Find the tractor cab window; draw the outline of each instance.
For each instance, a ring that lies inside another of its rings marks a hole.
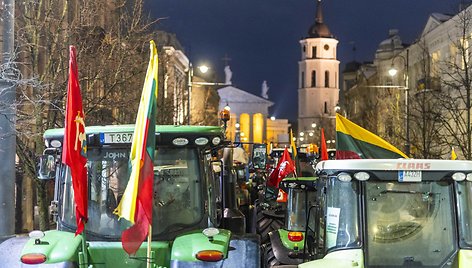
[[[388,263],[392,267],[403,267],[407,266],[422,267],[443,267],[455,250],[455,236],[456,230],[454,222],[452,187],[452,183],[444,181],[437,182],[427,181],[411,183],[403,182],[396,182],[368,181],[366,185],[366,215],[367,255],[366,259],[369,267],[380,267]]]
[[[307,212],[310,207],[315,204],[315,195],[313,191],[309,191],[302,189],[292,188],[288,188],[287,211],[287,216],[285,222],[285,226],[287,230],[292,231],[306,231],[307,216]]]
[[[113,213],[126,187],[129,177],[128,162],[129,150],[121,149],[107,150],[89,149],[87,156],[88,160],[87,164],[88,172],[88,215],[89,219],[86,226],[87,231],[96,235],[102,236],[117,237],[121,236],[121,224],[118,220],[118,217]],[[66,167],[66,171],[62,209],[62,221],[67,225],[75,228],[75,213],[73,191],[70,170]]]
[[[472,182],[468,181],[458,182],[457,192],[456,192],[458,203],[459,230],[460,239],[459,241],[461,248],[465,248],[472,249]]]
[[[194,225],[200,222],[203,216],[203,210],[201,194],[202,188],[202,182],[200,174],[198,153],[196,148],[166,148],[162,147],[157,149],[154,164],[154,197],[153,234],[161,234],[174,231]]]
[[[212,161],[211,153],[210,154],[205,155],[205,166],[204,164],[205,172],[207,189],[208,203],[208,211],[210,218],[210,222],[215,226],[219,226],[222,215],[222,191],[220,182],[221,170],[221,163],[217,161]]]
[[[341,181],[335,177],[330,177],[326,183],[328,184],[326,194],[326,209],[325,213],[326,217],[324,225],[326,235],[325,240],[325,250],[348,248],[358,247],[360,244],[359,217],[359,205],[358,201],[359,189],[358,183],[354,181],[350,182],[345,182]]]

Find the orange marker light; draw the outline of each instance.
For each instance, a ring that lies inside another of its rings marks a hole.
[[[288,235],[288,239],[293,242],[298,242],[302,240],[303,240],[303,233],[301,232],[289,232]]]
[[[223,253],[217,250],[202,250],[204,251],[200,251],[196,254],[196,258],[203,261],[214,262],[221,260],[222,260],[224,256]]]
[[[46,260],[46,256],[42,254],[38,253],[30,253],[23,255],[21,258],[21,262],[25,264],[40,264],[45,262]]]
[[[222,109],[224,110],[220,111],[220,118],[222,121],[226,121],[225,122],[230,120],[230,110],[228,109]]]

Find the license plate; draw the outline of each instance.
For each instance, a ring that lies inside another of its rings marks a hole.
[[[103,143],[109,144],[112,143],[132,143],[133,133],[105,133],[103,137]]]
[[[401,182],[421,182],[422,178],[422,171],[399,171],[398,174],[398,181]]]

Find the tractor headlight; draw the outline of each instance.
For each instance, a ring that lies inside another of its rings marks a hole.
[[[351,175],[347,173],[343,172],[341,174],[340,172],[337,176],[338,180],[342,181],[343,182],[350,182],[352,179]]]
[[[464,173],[460,172],[457,172],[452,175],[453,180],[458,181],[462,181],[466,179],[466,175]]]
[[[358,172],[354,174],[354,176],[357,180],[361,181],[365,181],[369,179],[370,177],[370,175],[366,172]]]

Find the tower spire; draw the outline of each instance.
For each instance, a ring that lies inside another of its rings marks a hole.
[[[333,38],[333,36],[330,32],[328,26],[323,22],[323,18],[321,0],[317,0],[317,4],[315,16],[315,20],[314,24],[310,27],[308,33],[308,37],[313,38],[320,38],[318,37],[325,38]]]
[[[323,18],[321,4],[321,0],[317,0],[317,6],[316,10],[315,23],[319,23],[322,24],[323,22]]]

